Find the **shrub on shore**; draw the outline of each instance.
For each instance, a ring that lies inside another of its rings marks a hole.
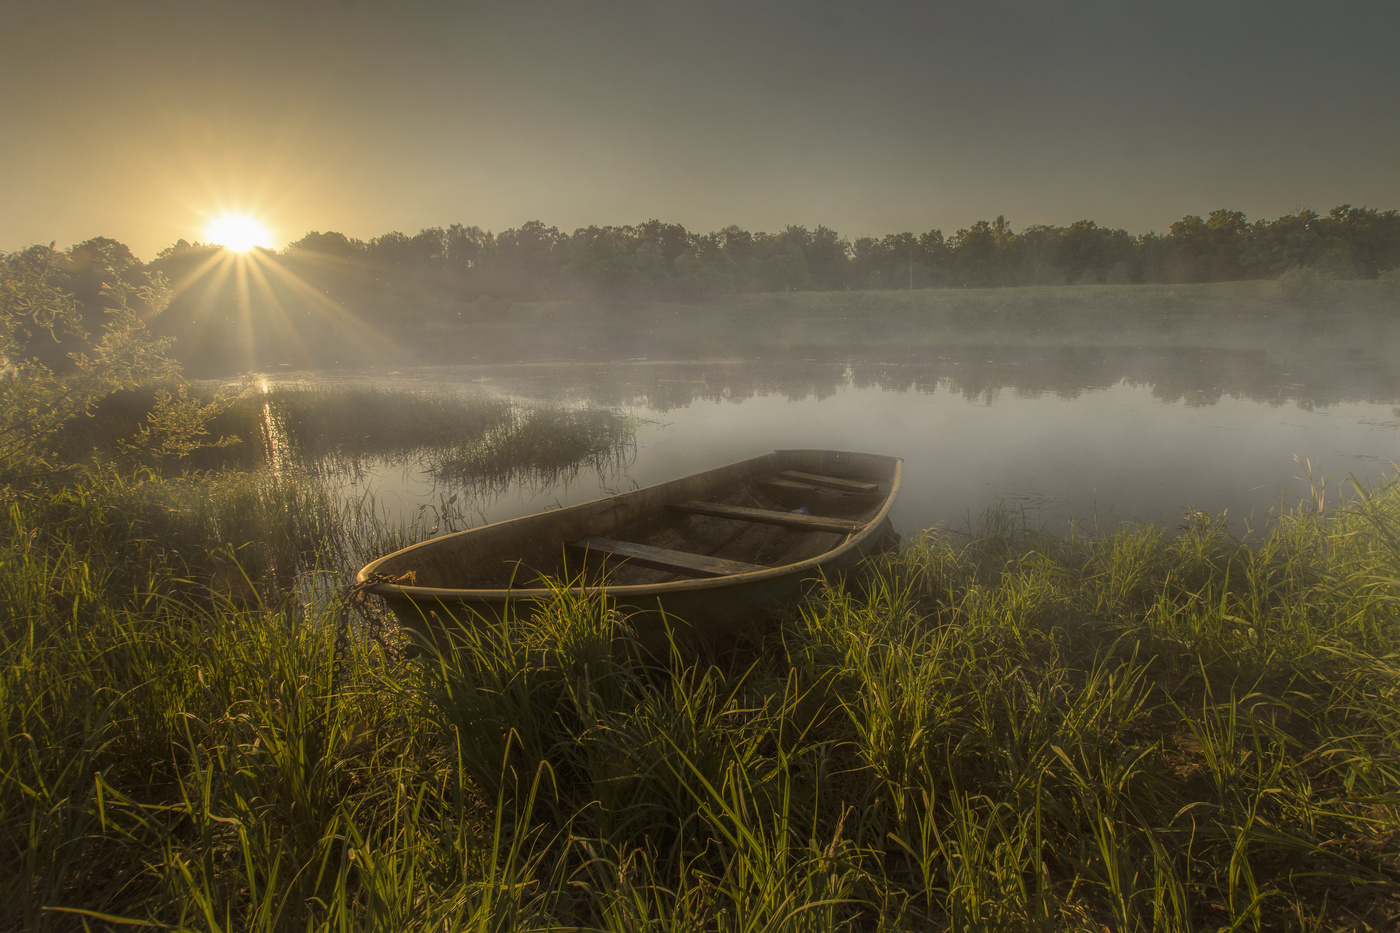
[[[1332,282],[1331,276],[1308,267],[1299,267],[1288,271],[1280,275],[1276,283],[1279,292],[1286,302],[1297,307],[1312,308],[1321,305],[1328,296]]]

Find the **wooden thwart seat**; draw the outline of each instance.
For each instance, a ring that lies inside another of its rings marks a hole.
[[[777,476],[811,485],[851,492],[871,492],[879,489],[878,484],[864,481],[860,481],[790,470],[780,472]]]
[[[865,527],[865,523],[851,520],[698,501],[689,501],[670,506],[674,509],[690,513],[813,531],[823,531],[847,534],[858,532]]]
[[[618,556],[636,564],[662,570],[704,577],[718,577],[769,569],[763,565],[719,558],[629,542],[590,536],[571,542],[572,547]]]
[[[789,495],[803,495],[820,494],[828,498],[847,499],[853,501],[858,501],[870,498],[870,493],[859,493],[843,490],[838,490],[828,486],[821,486],[811,483],[782,478],[759,481],[760,488],[781,494],[785,493]]]

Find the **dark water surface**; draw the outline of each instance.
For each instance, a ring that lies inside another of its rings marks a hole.
[[[1349,475],[1372,481],[1392,472],[1400,451],[1400,378],[1386,365],[1352,359],[1281,361],[1259,354],[1190,350],[1113,352],[1082,348],[1017,350],[964,348],[931,359],[887,363],[818,361],[677,363],[637,360],[615,363],[481,365],[360,374],[282,375],[279,380],[371,381],[438,391],[490,393],[524,400],[611,406],[637,419],[636,444],[616,470],[544,488],[517,488],[463,497],[473,523],[504,519],[673,478],[783,447],[837,448],[897,455],[905,459],[905,482],[893,518],[905,534],[936,524],[961,528],[998,503],[1025,513],[1026,521],[1062,532],[1069,522],[1105,528],[1127,518],[1178,523],[1188,507],[1256,522],[1310,494],[1306,476],[1328,481],[1329,502]],[[347,480],[348,494],[372,493],[379,507],[400,518],[437,506],[455,491],[435,484],[416,463],[380,463]]]

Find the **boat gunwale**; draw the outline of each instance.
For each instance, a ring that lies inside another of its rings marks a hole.
[[[646,584],[583,586],[571,585],[561,589],[568,593],[600,592],[612,598],[649,597],[678,593],[693,593],[776,579],[818,568],[848,554],[878,531],[891,510],[902,481],[902,458],[885,455],[814,448],[778,449],[762,455],[621,494],[625,496],[639,495],[656,488],[760,459],[788,454],[817,453],[869,457],[890,462],[889,488],[877,513],[868,520],[860,531],[851,533],[839,545],[802,561],[778,565],[760,570],[709,578],[677,580]],[[387,554],[366,565],[356,575],[357,584],[369,583],[365,591],[387,598],[416,601],[459,602],[491,604],[546,599],[562,590],[543,586],[511,588],[461,588],[420,586],[383,581],[369,582],[383,562],[420,548],[441,547],[443,542],[493,527],[489,524],[416,543]],[[495,524],[536,520],[549,513],[535,513]],[[603,497],[566,508],[583,508],[618,497]]]

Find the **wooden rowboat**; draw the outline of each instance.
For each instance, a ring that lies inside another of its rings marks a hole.
[[[867,554],[889,546],[894,539],[888,515],[901,481],[902,460],[893,457],[826,450],[783,450],[635,491],[431,539],[389,554],[362,568],[356,579],[369,592],[382,596],[405,625],[430,633],[448,623],[471,624],[476,617],[501,618],[510,613],[528,615],[527,603],[548,600],[560,587],[544,585],[552,580],[603,592],[629,617],[628,625],[638,637],[653,644],[666,627],[687,627],[703,640],[725,642],[757,618],[799,595],[808,580],[848,570]]]

